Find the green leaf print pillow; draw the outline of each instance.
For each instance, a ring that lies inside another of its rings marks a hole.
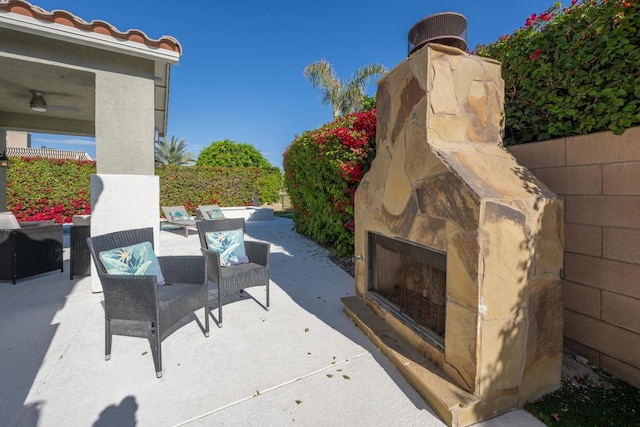
[[[220,261],[222,266],[228,266],[246,263],[250,262],[249,261],[245,251],[243,229],[235,229],[237,230],[232,230],[217,232],[209,232],[205,233],[205,238],[209,249],[220,253]]]

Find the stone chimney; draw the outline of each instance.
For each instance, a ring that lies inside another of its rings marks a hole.
[[[377,105],[378,111],[376,157],[356,192],[355,215],[356,296],[343,299],[345,310],[383,351],[448,425],[464,426],[518,407],[560,387],[563,331],[560,274],[563,264],[563,202],[502,148],[504,86],[499,62],[471,55],[457,48],[427,43],[388,73],[378,82]]]

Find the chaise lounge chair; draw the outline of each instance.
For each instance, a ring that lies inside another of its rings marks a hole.
[[[196,219],[201,220],[210,220],[226,218],[223,212],[217,204],[213,205],[199,205],[196,211]]]
[[[185,231],[185,237],[188,237],[189,233],[188,228],[196,226],[196,220],[192,219],[191,217],[183,206],[162,206],[163,213],[166,219],[166,223],[172,225],[176,226],[183,227]]]

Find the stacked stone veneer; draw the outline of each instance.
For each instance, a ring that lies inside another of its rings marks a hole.
[[[562,312],[560,276],[563,260],[563,202],[516,161],[502,146],[503,108],[503,85],[499,63],[440,45],[427,45],[410,56],[380,80],[377,95],[378,118],[376,158],[357,191],[355,205],[355,251],[365,262],[356,263],[356,292],[372,310],[404,338],[411,343],[453,382],[486,403],[491,401],[494,413],[521,406],[526,402],[559,387],[562,356]],[[406,239],[447,253],[447,294],[444,351],[422,338],[367,296],[367,232]]]
[[[640,127],[635,127],[618,136],[605,132],[508,147],[510,151],[542,181],[565,199],[566,215],[565,238],[565,267],[562,285],[565,323],[565,343],[602,368],[640,388]]]

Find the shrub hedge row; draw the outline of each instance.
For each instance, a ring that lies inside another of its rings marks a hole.
[[[96,173],[96,161],[55,160],[51,159],[12,157],[7,176],[7,205],[19,221],[53,220],[59,223],[71,223],[73,214],[90,214],[90,175]],[[231,168],[162,166],[155,171],[160,178],[160,205],[184,205],[193,215],[198,204],[218,204],[222,206],[248,205],[252,202],[254,193],[257,194],[261,203],[277,202],[282,184],[282,174],[278,168],[261,169],[251,168]]]
[[[177,166],[161,166],[156,169],[156,173],[160,178],[160,193],[161,205],[182,205],[194,216],[197,205],[202,204],[218,204],[222,206],[238,206],[251,205],[254,193],[258,196],[260,203],[272,203],[279,200],[279,193],[282,186],[282,174],[278,168],[259,169],[255,168],[231,168],[196,166],[191,167]]]
[[[95,161],[56,160],[52,159],[11,157],[11,165],[7,174],[7,206],[14,214],[19,221],[53,220],[59,223],[71,222],[71,217],[75,214],[90,214],[90,175],[96,173]]]
[[[543,13],[530,15],[523,27],[491,44],[477,47],[476,54],[496,59],[502,63],[502,74],[505,81],[505,112],[506,118],[505,145],[509,145],[606,130],[621,134],[625,129],[640,123],[640,8],[636,0],[573,0],[569,7],[562,8],[559,2]]]
[[[356,189],[365,172],[369,170],[375,151],[376,111],[372,110],[367,112],[355,113],[340,117],[316,130],[306,132],[295,138],[284,154],[283,163],[285,171],[285,187],[292,203],[294,227],[297,231],[329,249],[336,256],[352,255],[354,242],[353,201]]]

